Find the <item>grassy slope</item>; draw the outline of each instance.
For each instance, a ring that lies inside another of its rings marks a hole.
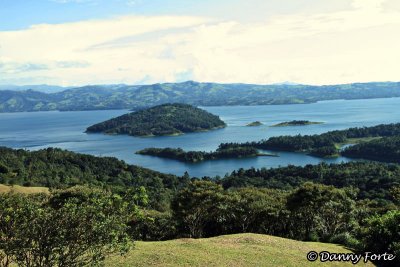
[[[318,261],[312,263],[307,261],[306,256],[307,252],[313,250],[317,252],[326,251],[341,253],[350,251],[338,245],[312,242],[303,242],[266,235],[254,234],[237,234],[204,239],[181,239],[168,241],[152,242],[135,242],[135,248],[124,257],[119,256],[108,259],[105,265],[110,267],[135,266],[297,266],[352,266],[352,263],[322,263]],[[359,265],[374,266],[370,262],[369,264],[359,263]]]
[[[49,193],[49,189],[45,187],[26,187],[17,185],[11,186],[0,184],[0,193],[7,193],[13,191],[11,192],[18,193],[23,193],[27,194],[38,193]]]

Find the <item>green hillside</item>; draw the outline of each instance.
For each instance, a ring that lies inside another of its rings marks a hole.
[[[318,261],[312,263],[307,260],[306,256],[309,251],[314,251],[318,252],[325,251],[341,253],[349,253],[350,251],[338,245],[323,243],[298,241],[266,235],[256,234],[236,234],[203,239],[180,239],[168,241],[150,242],[135,242],[135,248],[124,257],[119,256],[110,258],[106,261],[106,266],[114,267],[131,266],[285,266],[287,267],[292,266],[296,267],[301,266],[352,266],[351,263],[336,262],[328,263],[322,263]],[[370,266],[375,266],[370,263],[366,264],[360,263],[357,265]]]
[[[69,111],[76,110],[133,109],[143,108],[168,103],[182,103],[203,106],[240,105],[298,104],[312,103],[322,100],[345,99],[364,99],[377,98],[400,97],[400,83],[387,82],[373,83],[359,83],[321,86],[303,85],[270,85],[202,83],[191,81],[179,83],[167,83],[138,86],[124,85],[96,85],[73,88],[58,93],[44,93],[31,90],[23,91],[15,91],[11,85],[8,91],[4,86],[0,92],[0,112],[42,111],[55,110]]]
[[[108,134],[126,134],[134,136],[148,136],[177,135],[192,132],[205,131],[225,127],[225,123],[217,116],[206,111],[187,104],[164,104],[147,109],[134,112],[117,117],[91,126],[87,128],[87,132],[102,132]]]

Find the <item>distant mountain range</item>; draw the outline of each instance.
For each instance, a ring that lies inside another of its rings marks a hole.
[[[336,85],[316,86],[286,83],[270,85],[202,83],[191,81],[179,83],[169,83],[146,85],[94,85],[71,88],[66,88],[55,86],[42,86],[10,87],[6,91],[4,86],[0,86],[0,112],[44,111],[57,110],[64,111],[118,109],[138,109],[168,103],[183,103],[200,106],[243,105],[295,104],[301,104],[312,103],[323,100],[348,99],[360,99],[381,98],[400,97],[400,82],[387,82],[359,83]]]
[[[6,90],[19,91],[34,90],[40,92],[47,93],[51,93],[60,92],[74,87],[68,87],[56,86],[44,84],[41,85],[24,85],[20,86],[14,85],[0,85],[0,90]]]

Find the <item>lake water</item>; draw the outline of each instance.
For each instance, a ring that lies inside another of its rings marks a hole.
[[[289,164],[297,165],[316,164],[322,161],[333,163],[345,162],[351,160],[343,157],[335,159],[322,159],[298,153],[278,152],[279,157],[264,157],[210,161],[198,163],[184,163],[172,160],[140,155],[136,155],[135,151],[148,147],[180,147],[186,150],[199,150],[206,151],[215,150],[221,142],[235,142],[258,141],[272,136],[322,133],[327,131],[358,126],[371,126],[383,123],[390,123],[399,122],[400,114],[400,98],[389,98],[391,99],[345,100],[325,101],[312,104],[300,105],[246,106],[202,107],[208,111],[218,115],[228,124],[226,128],[209,132],[195,133],[178,136],[145,138],[126,136],[109,136],[101,134],[87,134],[83,132],[90,125],[127,113],[127,110],[60,112],[6,113],[0,114],[0,146],[36,150],[48,147],[55,147],[98,156],[113,156],[130,163],[166,173],[181,175],[187,170],[192,177],[223,175],[239,168],[254,168],[285,166]],[[288,120],[306,120],[324,122],[324,124],[303,126],[281,127],[268,127],[271,125]],[[256,120],[260,121],[265,125],[258,127],[246,127],[245,125]]]

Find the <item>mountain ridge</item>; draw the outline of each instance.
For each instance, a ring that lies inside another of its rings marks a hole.
[[[0,90],[0,112],[47,111],[57,110],[64,111],[98,110],[113,109],[139,109],[169,103],[183,103],[198,106],[247,105],[307,104],[324,100],[385,98],[400,97],[400,82],[383,82],[361,83],[317,86],[313,85],[287,84],[263,85],[238,83],[227,84],[219,83],[207,83],[191,81],[177,83],[159,83],[147,85],[125,85],[121,84],[111,85],[90,85],[71,88],[58,92],[51,93],[39,92],[32,90]]]

